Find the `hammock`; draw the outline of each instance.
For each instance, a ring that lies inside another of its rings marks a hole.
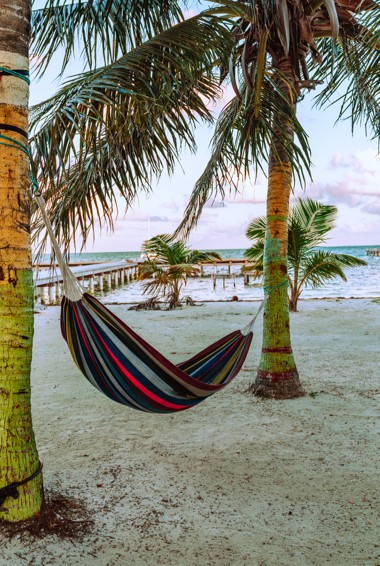
[[[245,360],[252,338],[252,331],[245,335],[238,331],[233,332],[213,344],[190,359],[178,365],[173,364],[97,300],[92,296],[85,293],[79,301],[71,301],[63,296],[61,308],[61,326],[62,334],[68,345],[74,361],[90,383],[112,400],[142,411],[161,413],[167,413],[184,410],[196,405],[209,396],[225,387],[236,376]]]

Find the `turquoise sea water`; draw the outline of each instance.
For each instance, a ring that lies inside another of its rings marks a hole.
[[[366,255],[366,249],[380,248],[380,246],[327,247],[322,249],[353,255],[365,260],[369,265],[346,270],[347,282],[337,278],[317,289],[305,288],[300,298],[341,298],[380,297],[380,257]],[[263,292],[261,286],[257,284],[245,286],[242,277],[238,275],[240,268],[235,268],[236,278],[226,279],[224,289],[222,280],[218,278],[215,290],[210,277],[190,279],[183,292],[183,296],[190,296],[197,301],[208,301],[229,300],[235,295],[241,300],[257,300],[262,298]],[[138,259],[141,253],[137,252],[119,252],[71,254],[70,261],[75,262],[79,261],[86,262],[108,262],[129,259]],[[136,302],[143,299],[141,283],[134,282],[128,285],[110,291],[103,294],[105,302]],[[225,249],[216,251],[224,258],[242,258],[245,250],[241,249]],[[219,268],[218,273],[223,275],[223,269]],[[224,273],[228,273],[226,267]]]

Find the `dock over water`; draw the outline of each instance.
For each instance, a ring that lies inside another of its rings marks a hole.
[[[380,248],[370,248],[372,249],[367,249],[366,252],[367,255],[377,256],[380,257]]]

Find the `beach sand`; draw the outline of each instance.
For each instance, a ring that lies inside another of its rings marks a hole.
[[[379,423],[376,417],[380,393],[380,300],[315,300],[299,302],[300,312],[291,315],[292,341],[301,380],[308,395],[292,401],[261,401],[245,392],[254,379],[261,346],[261,321],[257,323],[254,341],[243,370],[228,388],[191,410],[167,416],[145,414],[113,403],[93,389],[77,369],[59,332],[59,307],[40,308],[36,318],[35,345],[32,374],[32,397],[34,426],[44,471],[44,488],[74,497],[88,506],[94,528],[81,544],[50,537],[32,543],[23,536],[10,541],[0,532],[0,566],[36,565],[167,566],[351,566],[380,564],[379,514]],[[212,303],[170,311],[128,312],[128,305],[110,305],[111,309],[173,361],[181,361],[228,332],[245,325],[259,303]]]

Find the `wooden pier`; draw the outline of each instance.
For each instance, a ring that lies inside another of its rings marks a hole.
[[[70,265],[70,268],[80,282],[88,281],[88,290],[92,293],[95,289],[100,291],[112,289],[130,282],[136,278],[137,269],[139,262],[118,261],[120,262],[81,264]],[[45,265],[40,265],[35,267],[34,279],[35,297],[40,299],[42,304],[54,304],[58,303],[62,295],[62,286],[63,280],[59,269],[56,265],[54,269],[46,269]]]
[[[366,252],[367,255],[377,256],[380,257],[380,248],[373,248],[371,249],[367,249]]]

